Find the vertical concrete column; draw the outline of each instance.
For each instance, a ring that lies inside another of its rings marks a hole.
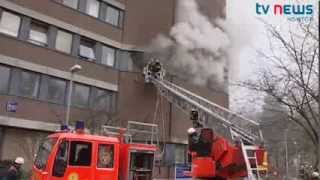
[[[22,17],[21,23],[20,30],[19,34],[18,39],[23,40],[27,40],[29,36],[29,34],[31,23],[31,18],[29,17]]]
[[[106,14],[107,12],[107,4],[105,3],[100,3],[100,4],[99,19],[103,21],[105,21]]]
[[[94,49],[96,58],[95,62],[100,63],[101,63],[102,59],[102,43],[98,42],[95,44],[95,45]]]
[[[80,11],[86,13],[86,11],[87,1],[85,0],[79,0],[79,5],[78,6]]]
[[[48,36],[48,48],[55,49],[56,38],[58,29],[59,28],[52,26],[49,27]]]
[[[74,34],[73,37],[72,45],[71,54],[73,56],[78,56],[79,49],[80,45],[80,36],[76,34]]]

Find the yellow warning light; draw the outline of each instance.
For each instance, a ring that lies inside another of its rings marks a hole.
[[[76,173],[70,173],[68,177],[68,180],[79,180],[79,175]]]

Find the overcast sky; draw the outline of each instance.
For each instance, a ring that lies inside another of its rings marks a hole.
[[[232,80],[230,81],[244,80],[250,77],[254,77],[254,73],[257,67],[257,61],[259,64],[259,57],[256,56],[256,49],[262,50],[266,52],[268,51],[268,42],[266,38],[264,27],[260,21],[259,22],[258,17],[256,14],[256,3],[267,4],[276,4],[274,3],[282,4],[296,2],[296,0],[227,0],[227,22],[232,24],[233,32],[233,37],[238,44],[235,49],[233,53],[232,62],[233,67],[231,72]],[[232,109],[239,111],[245,101],[245,97],[248,96],[248,92],[242,89],[230,87],[230,104]],[[282,16],[268,16],[263,16],[263,19],[275,25],[280,26],[286,28],[289,22],[286,17]],[[302,3],[308,3],[317,4],[317,0],[303,0]],[[319,9],[316,6],[315,9]],[[259,107],[256,108],[259,110]]]

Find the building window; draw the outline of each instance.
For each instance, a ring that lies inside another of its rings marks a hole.
[[[105,65],[112,66],[112,67],[114,66],[115,58],[115,49],[110,47],[104,46],[102,46],[102,59],[101,63]]]
[[[87,0],[86,13],[92,16],[97,17],[98,17],[99,13],[99,9],[100,5],[99,1],[95,0]]]
[[[21,21],[21,18],[18,16],[14,14],[4,11],[3,12],[1,16],[0,25],[0,32],[11,36],[17,37],[18,35],[19,30]]]
[[[88,142],[74,141],[72,142],[71,143],[70,152],[69,165],[74,166],[90,166],[91,162],[92,148],[92,144]]]
[[[186,150],[187,146],[185,145],[176,144],[175,147],[175,163],[185,163],[186,161],[186,153],[187,155]]]
[[[90,99],[91,99],[91,107],[95,110],[99,110],[99,111],[103,110],[106,111],[110,110],[111,101],[111,97],[112,95],[109,91],[97,88],[92,88],[92,95]]]
[[[4,66],[0,66],[0,93],[7,93],[9,81],[10,73],[10,68]]]
[[[114,164],[114,145],[109,144],[107,145],[101,145],[100,143],[98,150],[98,156],[97,167],[100,168],[113,168]]]
[[[66,90],[66,81],[56,78],[51,77],[44,75],[43,75],[41,79],[40,94],[40,99],[43,100],[55,103],[63,104],[64,102]]]
[[[13,69],[13,73],[11,83],[12,81],[10,88],[10,93],[14,95],[20,96],[33,98],[37,97],[38,90],[39,84],[39,75],[35,73],[18,69]]]
[[[86,39],[82,38],[80,42],[80,46],[79,53],[80,58],[83,58],[91,61],[95,59],[96,58],[95,55],[95,49],[94,51],[95,43],[93,41]]]
[[[78,0],[62,0],[62,4],[63,4],[74,9],[77,9],[78,7]]]
[[[113,7],[109,6],[108,5],[105,19],[105,21],[115,26],[119,26],[119,22],[120,10],[117,9]]]
[[[61,30],[58,30],[57,35],[55,46],[56,49],[63,52],[68,53],[72,52],[71,51],[72,38],[72,34],[66,32]]]
[[[88,102],[89,98],[90,87],[85,85],[75,83],[73,89],[72,95],[73,93],[72,100],[72,105],[74,105],[80,107],[86,107],[88,106]]]
[[[29,34],[29,39],[28,41],[34,44],[42,46],[47,46],[47,39],[48,27],[42,24],[36,22],[32,22]]]

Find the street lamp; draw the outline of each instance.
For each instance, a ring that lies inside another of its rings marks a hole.
[[[78,72],[83,68],[80,65],[76,64],[72,66],[69,71],[70,73],[69,87],[68,91],[67,104],[67,110],[66,114],[65,125],[67,126],[69,125],[70,113],[70,107],[72,94],[73,84],[73,79],[74,73]]]

